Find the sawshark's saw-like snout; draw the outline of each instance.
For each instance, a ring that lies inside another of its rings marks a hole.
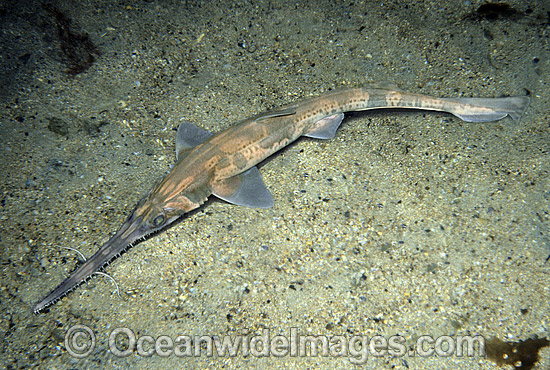
[[[138,205],[132,214],[113,236],[106,242],[102,246],[93,256],[88,259],[58,286],[39,302],[33,308],[34,313],[39,313],[62,298],[94,275],[97,271],[101,271],[105,267],[113,260],[119,256],[136,243],[144,239],[149,235],[164,228],[178,218],[178,216],[169,217],[163,211],[151,212],[142,200]],[[143,215],[143,210],[149,211]]]

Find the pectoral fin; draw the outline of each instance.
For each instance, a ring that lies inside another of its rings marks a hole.
[[[274,202],[262,179],[259,171],[255,166],[243,173],[224,180],[215,184],[212,189],[212,193],[218,197],[232,204],[245,206],[253,208],[269,208],[273,206]]]
[[[328,116],[316,122],[308,132],[303,136],[319,139],[330,139],[334,137],[336,132],[344,117],[344,113],[339,113],[332,115]]]
[[[176,142],[176,155],[177,159],[181,158],[187,150],[191,149],[200,144],[210,137],[212,133],[204,129],[197,127],[190,122],[184,120],[179,126],[177,131]]]

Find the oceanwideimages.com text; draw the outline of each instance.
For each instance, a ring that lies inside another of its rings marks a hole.
[[[271,330],[265,329],[258,335],[231,335],[219,336],[197,335],[182,335],[176,336],[160,335],[156,337],[149,335],[137,335],[129,328],[117,328],[110,332],[108,340],[108,350],[114,355],[120,357],[135,355],[146,357],[156,356],[165,357],[171,356],[184,357],[233,357],[240,356],[269,357],[346,357],[354,364],[363,364],[371,357],[381,357],[385,356],[398,357],[409,356],[430,357],[434,356],[443,357],[472,357],[485,355],[485,339],[481,336],[421,336],[411,343],[402,336],[398,335],[389,336],[339,335],[332,336],[304,334],[296,328],[291,328],[287,336],[281,333],[273,334]],[[73,357],[84,358],[93,352],[97,344],[95,335],[91,329],[83,325],[75,325],[69,329],[65,338],[65,348]]]

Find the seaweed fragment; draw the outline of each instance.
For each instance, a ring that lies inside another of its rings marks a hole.
[[[481,5],[475,10],[465,15],[462,19],[475,20],[483,20],[494,21],[508,19],[513,21],[517,21],[526,15],[505,2],[489,2]]]
[[[492,3],[486,3],[479,6],[476,12],[479,17],[484,18],[490,20],[495,20],[501,18],[511,18],[519,14],[519,12],[508,4],[503,2]]]
[[[49,123],[48,124],[48,129],[52,132],[57,134],[61,136],[68,137],[69,135],[69,127],[67,123],[61,119],[56,117],[52,117],[48,118]]]
[[[87,33],[72,31],[71,26],[72,20],[69,18],[53,5],[49,3],[45,3],[41,5],[55,20],[57,31],[57,36],[60,43],[61,49],[67,60],[68,68],[66,72],[71,75],[75,75],[83,72],[89,68],[95,61],[96,56],[100,54],[97,48],[90,39]]]
[[[486,341],[485,347],[487,356],[499,366],[506,365],[512,365],[515,369],[528,370],[532,369],[539,359],[539,350],[542,348],[550,345],[550,341],[546,338],[527,339],[519,342],[504,342],[497,338],[493,338]]]

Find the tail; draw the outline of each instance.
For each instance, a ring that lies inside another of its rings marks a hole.
[[[452,98],[444,99],[445,101],[456,104],[454,108],[449,111],[459,118],[467,122],[487,122],[499,120],[509,115],[517,123],[525,112],[530,102],[530,98],[526,96],[516,96],[514,97],[492,98]]]

